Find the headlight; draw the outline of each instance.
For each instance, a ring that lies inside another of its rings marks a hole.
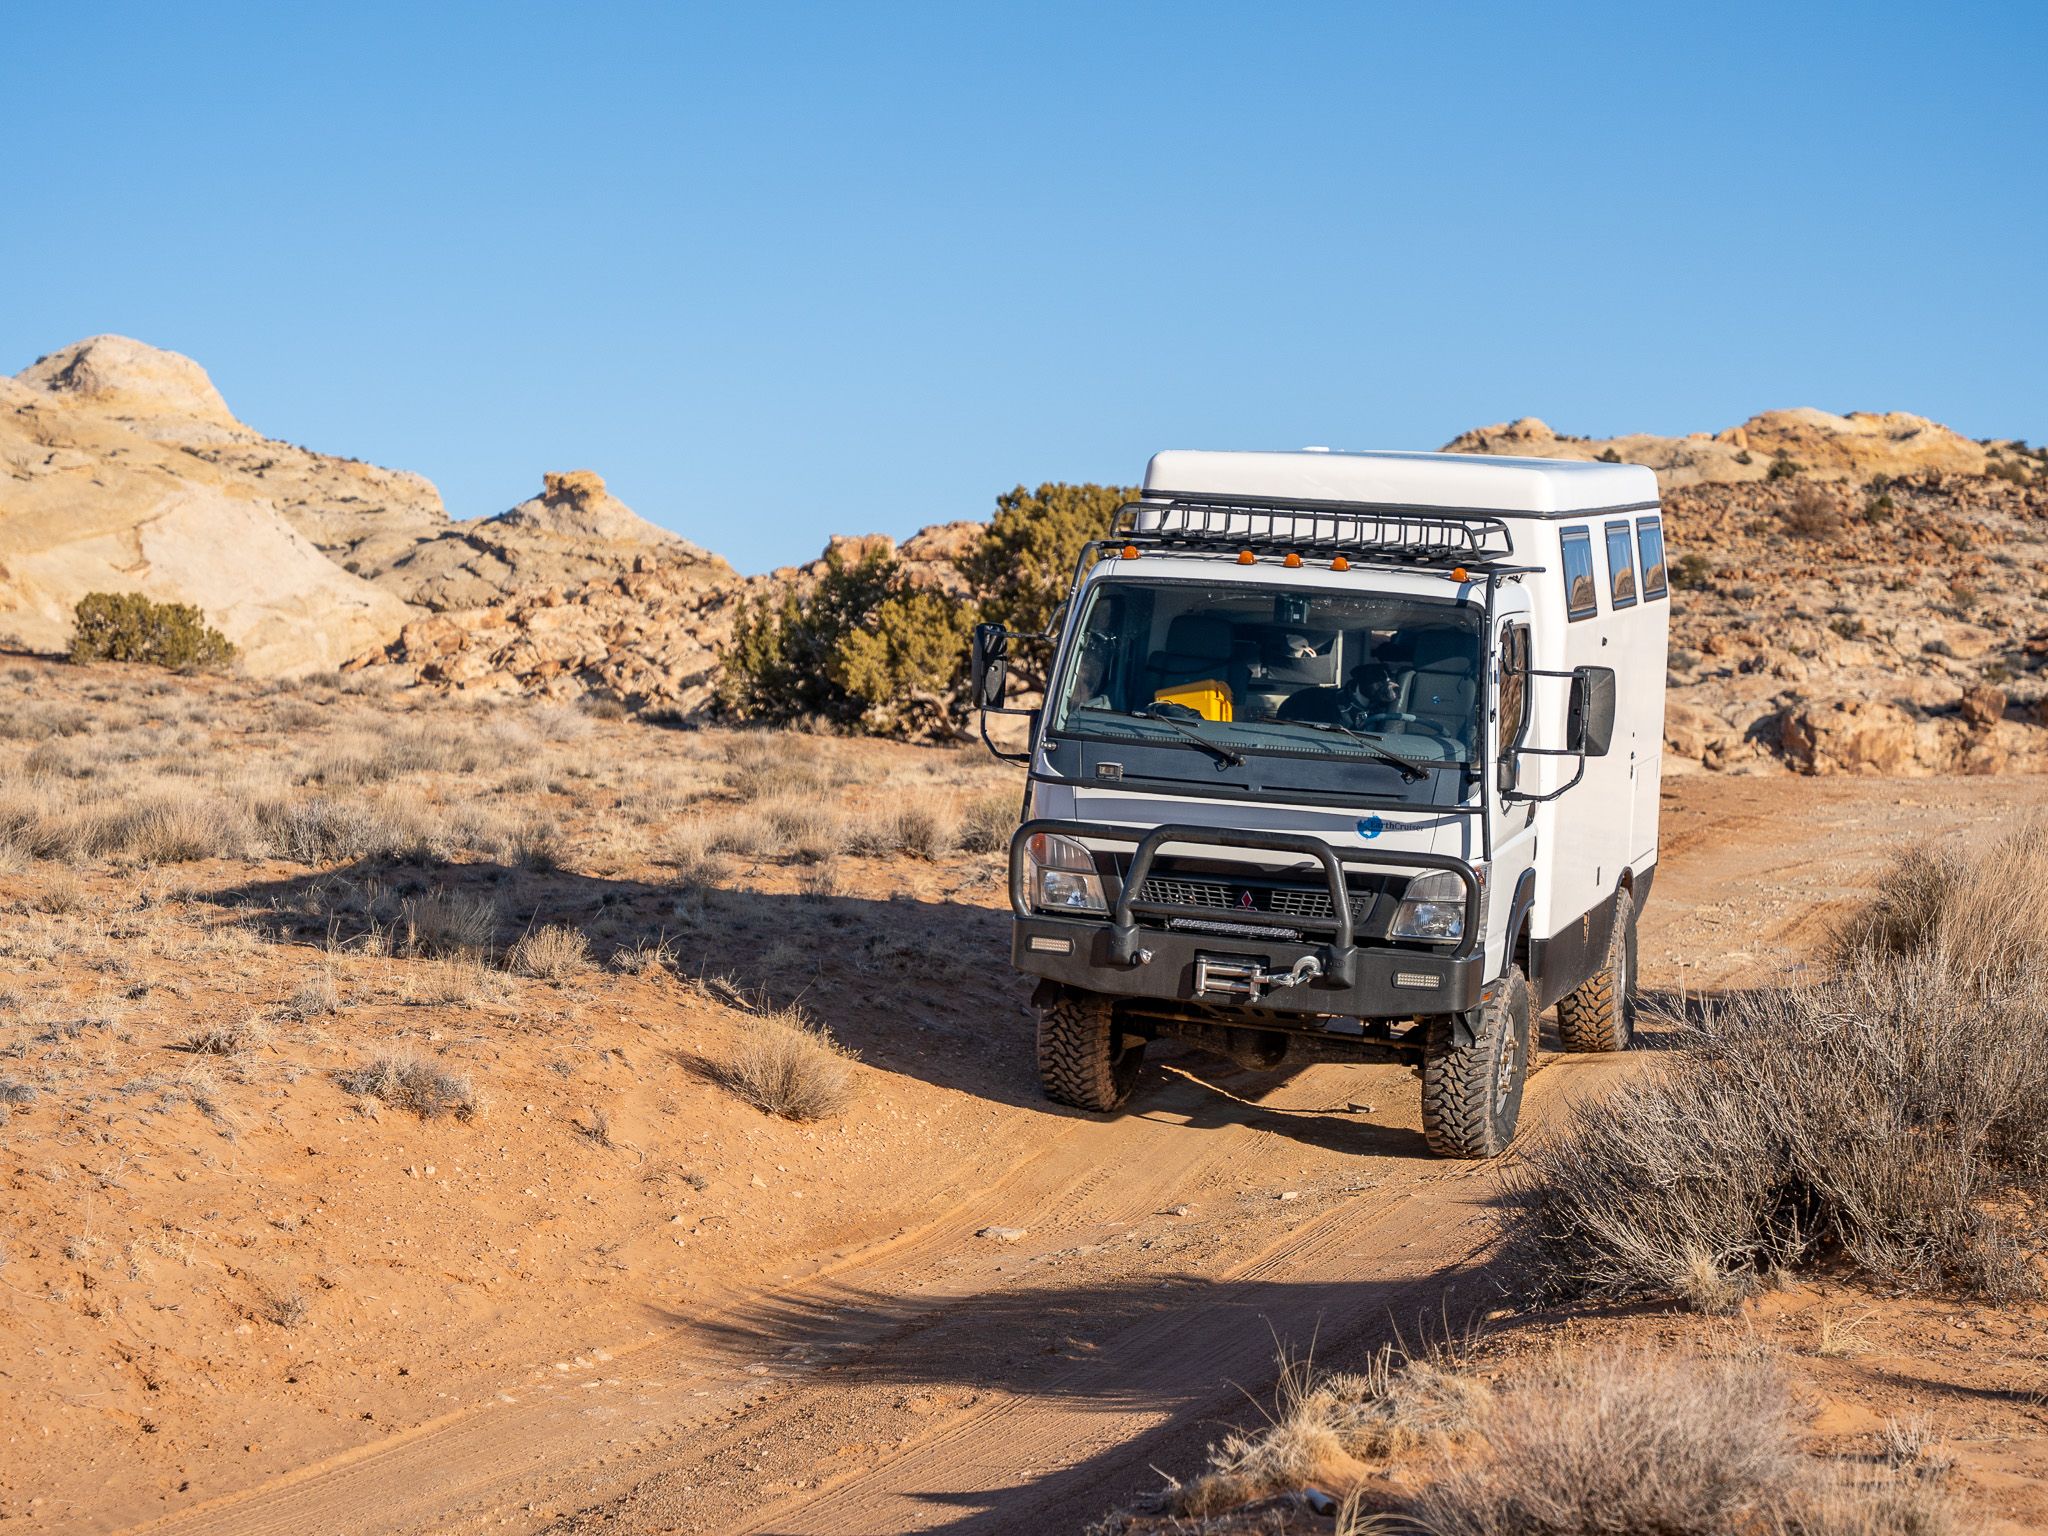
[[[1080,842],[1057,834],[1037,833],[1027,841],[1026,852],[1032,866],[1032,905],[1042,911],[1056,912],[1067,911],[1108,912],[1102,886],[1091,852]]]
[[[1441,871],[1422,875],[1411,880],[1397,909],[1389,932],[1392,939],[1433,942],[1455,942],[1464,938],[1466,890],[1463,881],[1453,872]],[[1483,893],[1485,872],[1482,865],[1477,871]]]

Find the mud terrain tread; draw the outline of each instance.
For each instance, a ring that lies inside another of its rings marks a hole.
[[[1422,1071],[1422,1124],[1430,1152],[1445,1157],[1470,1159],[1494,1157],[1505,1151],[1514,1134],[1522,1085],[1526,1080],[1531,1035],[1527,983],[1518,967],[1511,967],[1487,1005],[1474,1042],[1461,1048],[1455,1044],[1454,1021],[1449,1015],[1430,1020],[1426,1033]],[[1504,1113],[1492,1104],[1497,1058],[1489,1043],[1506,1029],[1517,1032],[1517,1082]]]
[[[1557,1003],[1558,1033],[1563,1051],[1575,1053],[1612,1052],[1627,1049],[1633,1037],[1632,981],[1627,960],[1634,919],[1633,899],[1625,889],[1617,893],[1613,924],[1604,967]],[[1623,986],[1617,987],[1617,973],[1625,980]]]
[[[1051,1100],[1088,1111],[1107,1112],[1120,1108],[1130,1095],[1136,1075],[1134,1062],[1121,1075],[1117,1069],[1118,1036],[1112,1000],[1083,992],[1066,991],[1040,1010],[1037,1034],[1037,1060],[1042,1089]]]

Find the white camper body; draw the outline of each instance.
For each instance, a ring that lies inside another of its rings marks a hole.
[[[1173,453],[1153,457],[1141,495],[1082,561],[1060,625],[1044,708],[1033,712],[1025,818],[1010,849],[1015,963],[1041,977],[1039,1058],[1047,1091],[1082,1108],[1113,1109],[1130,1093],[1146,1040],[1175,1035],[1264,1067],[1315,1059],[1414,1061],[1423,1071],[1425,1132],[1441,1153],[1491,1156],[1512,1136],[1538,1014],[1555,1002],[1566,1048],[1620,1049],[1631,1035],[1634,921],[1654,881],[1669,601],[1655,478],[1640,466],[1410,453]],[[986,628],[976,636],[976,696],[999,708],[1006,646],[1019,638]]]

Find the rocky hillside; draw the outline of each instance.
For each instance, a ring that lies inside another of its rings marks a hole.
[[[1811,478],[1865,481],[1875,475],[1910,475],[1930,470],[1977,475],[2026,457],[2011,443],[1978,443],[1924,417],[1903,413],[1852,413],[1842,416],[1810,408],[1766,411],[1719,433],[1698,432],[1676,437],[1636,434],[1604,439],[1561,435],[1534,416],[1468,431],[1446,444],[1443,451],[1636,463],[1655,469],[1666,491],[1701,483],[1742,483],[1798,473]]]
[[[388,640],[423,609],[466,608],[498,601],[523,587],[581,583],[652,558],[704,582],[734,578],[726,563],[634,515],[588,470],[549,476],[540,495],[496,517],[452,523],[433,484],[419,475],[326,455],[266,437],[238,420],[197,362],[126,338],[101,335],[54,352],[0,383],[0,638],[39,651],[60,648],[69,632],[71,606],[89,590],[128,590],[196,605],[238,645],[248,670],[266,676],[330,667]]]
[[[637,557],[632,570],[571,585],[529,588],[510,600],[479,608],[441,613],[409,623],[392,645],[359,658],[351,667],[393,668],[400,681],[466,691],[531,693],[566,699],[596,690],[621,700],[637,711],[688,716],[708,706],[716,683],[721,651],[744,602],[813,582],[826,571],[825,559],[758,577],[707,583],[693,566],[647,554]],[[966,585],[956,565],[985,525],[960,521],[924,530],[901,545],[883,535],[833,538],[826,552],[853,560],[874,549],[894,553],[915,583],[962,596]]]

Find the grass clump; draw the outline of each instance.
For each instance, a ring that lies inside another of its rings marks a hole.
[[[174,669],[219,670],[235,658],[235,647],[217,630],[207,626],[199,609],[190,605],[155,602],[138,593],[89,593],[74,606],[74,626],[68,654],[74,663],[102,661],[134,662]]]
[[[458,893],[435,892],[430,895],[408,898],[402,903],[400,919],[407,953],[435,957],[471,958],[487,952],[495,932],[496,908],[490,899]]]
[[[587,969],[591,963],[588,939],[579,929],[561,925],[548,925],[527,933],[515,942],[507,958],[512,969],[522,974],[550,981],[563,981]]]
[[[468,1077],[415,1057],[386,1055],[366,1065],[338,1071],[336,1081],[346,1092],[413,1112],[422,1119],[431,1119],[445,1113],[466,1121],[478,1113],[479,1100]]]
[[[794,1006],[746,1015],[741,1039],[714,1068],[715,1075],[726,1087],[764,1112],[797,1121],[819,1120],[842,1111],[852,1097],[852,1066],[857,1057],[832,1037],[828,1031]]]
[[[259,1015],[250,1014],[232,1021],[220,1021],[210,1024],[186,1039],[184,1049],[191,1053],[229,1057],[239,1056],[261,1048],[269,1043],[271,1036],[270,1028]]]
[[[2038,828],[2021,840],[1972,852],[1908,854],[1880,899],[1843,932],[1831,975],[1718,1001],[1680,1035],[1671,1068],[1576,1109],[1562,1136],[1528,1148],[1507,1189],[1507,1240],[1544,1294],[1685,1299],[1707,1310],[1727,1310],[1772,1271],[1830,1266],[1891,1287],[1945,1290],[2003,1300],[2042,1294],[2048,1270],[2048,1051],[2048,1003],[2026,958],[2043,946],[2033,895],[2004,885],[2041,852]]]

